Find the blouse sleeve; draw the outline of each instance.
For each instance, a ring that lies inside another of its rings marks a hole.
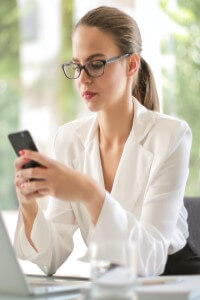
[[[43,272],[49,275],[54,274],[58,268],[67,258],[73,250],[73,235],[77,227],[74,215],[71,207],[65,203],[62,203],[60,200],[52,199],[49,201],[53,201],[53,204],[49,204],[51,208],[55,211],[46,217],[41,209],[39,208],[38,212],[33,225],[31,234],[31,238],[38,251],[37,253],[33,247],[32,247],[26,237],[24,226],[21,213],[19,213],[18,222],[15,234],[14,244],[16,252],[18,257],[22,259],[26,259],[38,265]]]
[[[39,207],[32,229],[31,234],[31,238],[38,251],[37,253],[33,247],[32,247],[26,237],[21,213],[19,213],[17,226],[16,229],[14,241],[14,246],[18,257],[22,259],[26,259],[38,265],[43,272],[49,275],[54,274],[61,264],[66,260],[73,250],[73,235],[77,228],[77,222],[72,208],[70,202],[67,203],[54,198],[50,198],[46,216],[44,213]],[[57,133],[55,140],[55,153],[58,160],[70,166],[70,162],[66,154],[63,150],[67,148],[62,145]]]
[[[177,222],[183,202],[184,192],[188,174],[188,167],[192,136],[191,131],[188,126],[184,122],[184,125],[174,132],[170,142],[170,146],[165,156],[162,160],[151,178],[147,188],[143,204],[141,216],[138,220],[133,214],[127,211],[107,192],[103,207],[93,233],[92,240],[98,243],[109,241],[117,242],[130,240],[135,242],[137,247],[138,259],[138,273],[142,276],[149,276],[162,274],[164,270],[167,258],[169,245],[176,227]],[[108,225],[107,220],[109,220],[109,227]]]

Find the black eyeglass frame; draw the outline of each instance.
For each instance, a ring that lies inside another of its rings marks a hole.
[[[68,79],[76,79],[80,77],[81,73],[82,70],[84,69],[86,73],[89,77],[95,78],[103,76],[106,64],[109,64],[115,62],[131,55],[133,53],[128,53],[126,54],[125,54],[108,59],[100,60],[102,59],[93,60],[95,61],[102,62],[103,64],[103,71],[101,75],[93,76],[90,74],[87,68],[87,64],[92,61],[85,62],[87,63],[83,65],[72,62],[64,63],[62,64],[62,68],[65,75]],[[65,66],[73,65],[71,64],[77,65],[79,68],[79,73],[77,77],[72,78],[68,76],[67,75],[64,68],[65,68]]]

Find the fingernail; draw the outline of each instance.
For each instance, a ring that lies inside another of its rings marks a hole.
[[[25,151],[24,150],[20,150],[19,153],[20,157],[21,156],[25,154]]]

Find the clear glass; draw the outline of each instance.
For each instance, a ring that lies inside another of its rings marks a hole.
[[[92,299],[133,299],[136,282],[137,273],[136,258],[136,251],[135,244],[131,242],[127,243],[113,243],[99,244],[94,242],[89,245],[89,249],[91,266],[91,290],[90,292]]]

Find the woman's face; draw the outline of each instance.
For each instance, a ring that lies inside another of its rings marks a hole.
[[[127,78],[126,74],[127,66],[127,60],[125,57],[124,59],[114,62],[105,66],[104,74],[100,77],[94,78],[87,75],[84,69],[82,69],[80,77],[75,80],[77,89],[91,111],[98,111],[108,109],[112,106],[123,100],[124,97],[127,92]],[[73,61],[82,65],[89,61],[105,59],[109,59],[121,55],[120,51],[115,44],[111,35],[105,33],[96,27],[83,26],[79,26],[76,30],[73,37]]]

